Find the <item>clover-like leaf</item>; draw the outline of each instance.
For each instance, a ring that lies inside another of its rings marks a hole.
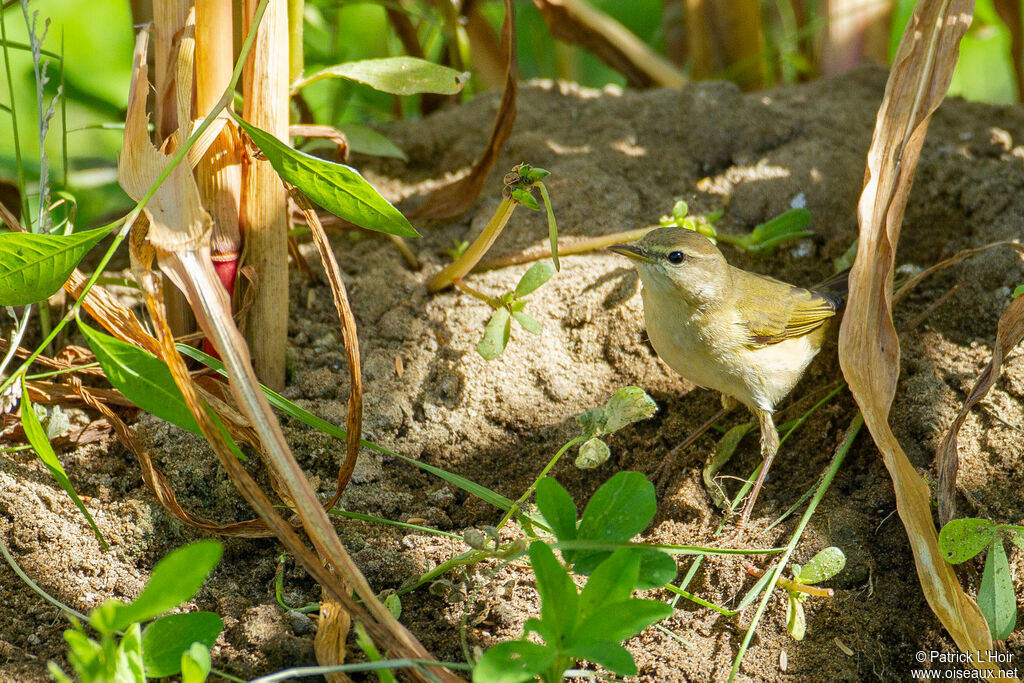
[[[552,265],[545,261],[536,263],[527,270],[520,279],[514,291],[515,298],[521,298],[529,295],[545,283],[554,275],[555,271]]]
[[[542,331],[542,327],[540,323],[531,316],[521,311],[517,311],[513,310],[512,315],[519,324],[527,331],[533,334],[540,334]]]
[[[992,543],[997,537],[995,526],[988,520],[977,518],[962,518],[952,520],[943,527],[939,535],[939,547],[946,560],[953,564],[958,564],[970,559],[975,556]]]
[[[628,425],[651,417],[657,412],[657,405],[651,397],[641,388],[634,386],[628,386],[618,390],[611,398],[606,405],[606,419],[604,427],[604,434],[611,434]]]
[[[846,559],[842,550],[834,546],[830,546],[819,552],[804,566],[793,565],[793,570],[799,581],[805,584],[814,584],[828,579],[836,575],[845,567]]]
[[[610,458],[611,452],[610,447],[598,437],[593,437],[585,442],[580,446],[579,453],[575,461],[575,466],[581,469],[593,469],[603,464]]]

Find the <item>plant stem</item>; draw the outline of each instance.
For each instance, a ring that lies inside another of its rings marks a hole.
[[[504,198],[482,232],[459,259],[443,269],[429,281],[427,286],[429,293],[438,292],[452,285],[454,281],[467,275],[492,245],[509,220],[517,204],[512,198]]]
[[[660,226],[649,226],[641,228],[594,237],[575,240],[569,243],[558,242],[558,248],[559,256],[579,254],[604,248],[617,244],[636,240]],[[550,247],[528,250],[522,253],[481,262],[473,268],[473,272],[479,272],[546,259],[553,255]]]
[[[799,592],[818,597],[834,597],[834,590],[827,588],[821,588],[805,584],[792,581],[781,576],[778,580],[778,585],[790,591]],[[744,568],[747,573],[755,577],[760,578],[764,576],[764,572],[753,565],[748,563],[744,563]]]
[[[584,436],[580,435],[571,440],[561,447],[542,470],[533,483],[509,509],[496,527],[499,531],[508,521],[511,517],[515,515],[534,492],[540,480],[548,474],[548,473],[560,459],[569,448],[586,440]]]
[[[454,280],[453,285],[465,293],[470,295],[477,299],[486,303],[497,310],[502,304],[498,299],[491,297],[468,285],[461,278]]]
[[[862,414],[858,411],[847,429],[846,433],[804,514],[801,518],[779,562],[776,566],[763,596],[748,628],[729,675],[729,681],[734,680],[746,651],[749,646],[758,623],[789,559],[817,506],[823,497],[864,423]]]

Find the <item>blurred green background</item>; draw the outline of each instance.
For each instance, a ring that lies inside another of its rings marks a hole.
[[[46,34],[43,44],[48,82],[41,88],[45,107],[63,82],[65,108],[58,105],[46,142],[53,185],[73,193],[78,207],[77,225],[84,227],[115,218],[130,204],[116,184],[115,169],[130,75],[134,37],[132,5],[126,0],[36,0],[26,10],[20,2],[7,0],[3,13],[7,65],[0,77],[0,181],[17,182],[15,123],[29,195],[36,191],[39,172],[39,113],[32,57],[24,47],[28,40],[28,23],[35,22],[36,35]],[[305,3],[305,73],[345,61],[403,54],[402,46],[386,15],[384,2],[314,1]],[[977,1],[974,22],[961,47],[961,60],[953,80],[952,94],[991,103],[1008,104],[1017,102],[1010,32],[996,10],[993,0]],[[826,24],[825,1],[765,0],[760,4],[766,86],[818,77],[810,51]],[[544,20],[531,0],[516,0],[520,78],[563,78],[590,86],[625,85],[625,78],[587,51],[553,39]],[[330,78],[303,89],[302,94],[316,122],[338,126],[379,125],[400,116],[419,116],[417,98],[396,102],[393,97],[347,81]],[[686,0],[590,0],[590,4],[617,20],[658,53],[678,52]],[[439,2],[394,0],[389,6],[403,9],[415,26],[428,60],[442,60],[451,50]],[[913,7],[913,0],[893,0],[887,19],[890,58]],[[497,37],[504,12],[500,0],[488,0],[478,5]],[[476,75],[462,97],[470,97],[484,87]],[[792,19],[796,10],[803,12],[804,26],[795,29]],[[689,63],[677,57],[675,61],[685,73]],[[55,55],[64,54],[63,74]],[[467,48],[456,46],[467,59]]]

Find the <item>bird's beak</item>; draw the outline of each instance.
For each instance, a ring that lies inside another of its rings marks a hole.
[[[647,257],[641,249],[632,245],[615,245],[608,247],[610,251],[617,253],[633,260],[645,262],[654,262],[648,257]]]

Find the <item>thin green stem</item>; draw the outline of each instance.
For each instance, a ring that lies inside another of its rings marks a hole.
[[[753,637],[757,625],[767,606],[768,601],[809,521],[830,485],[864,423],[863,417],[859,410],[847,429],[846,433],[804,514],[800,520],[779,562],[775,567],[763,596],[747,630],[730,672],[729,681],[734,680],[746,651]]]
[[[2,538],[0,538],[0,553],[11,568],[32,590],[62,611],[84,622],[88,622],[88,617],[84,614],[62,603],[55,598],[51,596],[36,584],[21,568],[9,551]]]
[[[504,198],[490,220],[477,238],[457,260],[443,269],[430,280],[427,287],[429,292],[438,292],[453,284],[455,280],[460,279],[470,272],[488,250],[506,225],[518,203],[510,198]]]
[[[457,567],[475,564],[487,558],[492,556],[492,554],[484,551],[472,550],[452,558],[440,564],[436,567],[420,576],[415,582],[396,591],[396,595],[401,596],[409,593],[440,576]]]
[[[568,243],[558,242],[558,252],[559,256],[573,255],[593,251],[622,243],[634,241],[660,226],[649,226],[641,228],[594,237],[574,240]],[[473,272],[480,272],[552,258],[552,251],[550,247],[535,249],[518,254],[480,262],[473,268]]]
[[[47,379],[53,377],[76,372],[100,367],[99,362],[88,363],[88,364],[39,373],[24,376],[26,381]]]
[[[116,250],[127,236],[131,228],[155,193],[177,165],[186,157],[188,151],[213,122],[221,111],[233,100],[235,88],[240,77],[247,57],[255,39],[256,32],[268,4],[269,0],[261,0],[257,8],[249,31],[243,43],[231,80],[222,96],[189,138],[173,156],[167,166],[134,208],[127,216],[104,227],[113,230],[120,223],[123,224],[108,249],[85,284],[82,293],[51,332],[19,368],[0,384],[0,393],[20,377],[56,336],[77,314],[90,289],[102,275],[104,269],[112,258]]]
[[[509,519],[519,511],[521,507],[529,498],[534,492],[540,480],[544,478],[560,459],[569,448],[586,440],[584,436],[580,435],[571,440],[561,447],[542,470],[538,476],[528,489],[522,495],[509,509],[497,526],[498,531],[507,523]]]
[[[23,216],[22,223],[31,226],[31,215],[20,143],[14,87],[10,63],[9,44],[7,37],[5,19],[2,11],[0,11],[0,38],[3,42],[4,62],[10,102],[10,112],[12,123],[13,143],[14,147],[19,190],[21,194]],[[31,52],[31,46],[26,46]],[[28,315],[27,310],[23,315]]]
[[[469,286],[463,279],[459,278],[451,283],[461,291],[477,299],[486,303],[494,309],[500,308],[502,304],[497,298],[491,297],[476,289]]]
[[[739,610],[731,610],[721,607],[701,598],[686,591],[676,587],[671,584],[668,584],[663,587],[670,592],[674,593],[678,597],[683,597],[697,604],[715,611],[725,616],[734,616],[739,613]]]

